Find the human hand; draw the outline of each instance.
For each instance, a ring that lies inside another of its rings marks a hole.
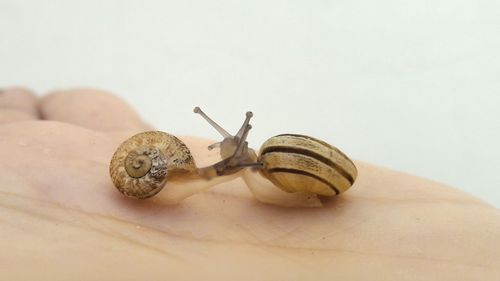
[[[113,187],[108,174],[109,161],[115,149],[123,140],[140,131],[151,129],[130,107],[114,96],[95,90],[73,90],[53,93],[39,99],[24,90],[5,89],[0,96],[0,222],[0,280],[224,280],[228,279],[245,280],[500,280],[500,218],[498,210],[467,194],[431,181],[392,171],[357,161],[359,176],[354,186],[346,193],[326,201],[322,208],[286,208],[263,204],[255,200],[240,179],[188,198],[178,205],[165,205],[153,199],[142,201],[124,197]],[[183,137],[198,163],[213,163],[217,155],[205,149],[212,141],[190,137]]]

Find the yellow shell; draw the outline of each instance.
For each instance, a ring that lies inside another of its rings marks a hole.
[[[351,160],[341,151],[325,142],[308,136],[291,134],[283,134],[268,139],[262,146],[259,155],[259,159],[263,166],[260,173],[267,178],[277,186],[288,192],[308,192],[320,195],[329,196],[337,195],[347,190],[354,182],[357,176],[357,169]]]
[[[111,161],[109,170],[113,183],[120,192],[127,196],[143,199],[148,198],[158,193],[165,185],[167,181],[192,173],[196,170],[195,162],[187,146],[180,140],[174,136],[164,132],[156,131],[150,131],[137,134],[123,142],[118,148],[114,154]]]

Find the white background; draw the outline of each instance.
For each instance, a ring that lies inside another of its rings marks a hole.
[[[496,0],[415,0],[261,1],[40,1],[0,0],[0,86],[27,85],[41,93],[54,89],[78,86],[93,86],[115,92],[134,105],[147,121],[163,130],[178,134],[188,134],[218,139],[216,132],[191,111],[197,104],[231,131],[237,130],[247,110],[252,110],[255,116],[249,142],[256,149],[266,138],[279,133],[301,133],[321,138],[339,147],[352,157],[448,183],[500,207],[500,2]]]

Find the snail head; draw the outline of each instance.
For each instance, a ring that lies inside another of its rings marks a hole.
[[[256,160],[255,152],[252,149],[248,148],[248,143],[246,140],[249,132],[252,127],[249,123],[254,114],[251,112],[246,112],[245,120],[236,134],[232,135],[205,114],[199,107],[195,107],[193,111],[198,114],[199,114],[214,128],[222,135],[223,139],[222,141],[209,145],[207,149],[211,150],[218,147],[220,150],[220,155],[223,160],[213,165],[217,171],[218,175],[230,174],[238,171],[245,167],[251,167],[262,166]]]

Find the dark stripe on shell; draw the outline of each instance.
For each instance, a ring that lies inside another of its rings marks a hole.
[[[355,166],[351,159],[345,154],[342,151],[326,142],[323,141],[309,136],[297,134],[281,134],[274,137],[286,136],[289,136],[294,137],[301,138],[313,141],[320,144],[328,147],[335,151],[342,156],[348,161],[355,167]]]
[[[315,152],[305,149],[296,147],[282,146],[269,146],[264,149],[261,154],[261,157],[268,153],[277,152],[289,153],[293,153],[307,156],[315,159],[327,165],[336,171],[341,175],[347,180],[352,186],[354,182],[354,179],[352,175],[348,173],[345,169],[336,163],[329,159]]]
[[[326,180],[314,174],[302,170],[287,168],[282,168],[276,167],[278,168],[273,168],[266,170],[266,172],[271,173],[286,173],[297,174],[306,176],[311,177],[325,184],[335,191],[335,192],[337,196],[340,192],[333,184]]]

